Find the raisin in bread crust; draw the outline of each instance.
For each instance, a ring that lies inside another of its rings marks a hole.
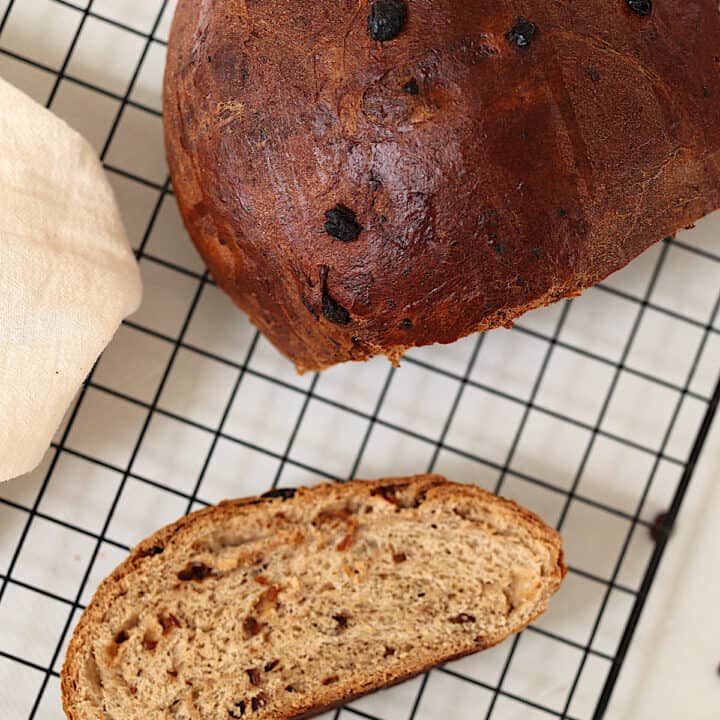
[[[147,568],[168,563],[182,567],[186,561],[174,558],[174,553],[187,554],[191,543],[213,535],[234,522],[250,523],[255,516],[270,517],[280,512],[291,514],[291,503],[315,513],[315,508],[334,507],[351,499],[358,507],[367,502],[374,502],[377,508],[389,502],[393,513],[412,512],[425,504],[455,504],[460,512],[492,519],[498,533],[510,533],[536,545],[544,553],[542,586],[531,607],[524,609],[521,622],[499,634],[478,636],[467,645],[467,638],[451,650],[445,645],[442,651],[428,655],[413,653],[392,669],[367,667],[360,681],[349,684],[341,682],[317,689],[308,696],[299,697],[278,712],[270,708],[246,715],[264,720],[310,717],[373,690],[400,682],[442,662],[490,647],[500,642],[511,632],[518,632],[544,610],[548,599],[558,588],[565,573],[560,536],[531,513],[510,501],[495,497],[476,487],[453,484],[438,476],[419,476],[373,482],[356,481],[340,485],[328,485],[298,490],[293,499],[273,498],[251,498],[225,502],[195,513],[163,529],[138,545],[131,554],[100,586],[78,624],[69,647],[61,678],[64,708],[69,720],[96,720],[97,714],[88,703],[88,679],[99,673],[94,648],[106,618]],[[114,720],[132,720],[109,712],[104,717]],[[338,552],[333,546],[328,552]]]
[[[654,243],[720,207],[720,71],[716,39],[720,34],[717,0],[655,2],[649,17],[632,12],[626,0],[603,3],[407,0],[407,19],[399,35],[379,44],[368,36],[369,2],[343,3],[313,0],[255,2],[179,0],[170,39],[164,98],[167,153],[175,191],[187,228],[217,282],[301,372],[383,353],[395,361],[410,347],[455,340],[470,333],[508,324],[522,312],[575,294],[616,271]],[[517,46],[518,14],[537,28],[526,47]]]

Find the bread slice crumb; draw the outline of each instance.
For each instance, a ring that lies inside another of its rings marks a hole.
[[[262,720],[308,717],[360,695],[403,680],[440,663],[490,647],[519,631],[544,611],[549,597],[558,589],[565,572],[559,535],[522,507],[472,486],[454,484],[435,474],[370,482],[358,481],[276,493],[271,497],[228,501],[190,515],[147,539],[101,584],[74,632],[62,673],[63,703],[69,720],[205,720],[227,718]]]

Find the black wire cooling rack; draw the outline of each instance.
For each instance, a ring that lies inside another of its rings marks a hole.
[[[163,0],[7,0],[0,4],[0,73],[78,127],[95,143],[117,193],[145,280],[144,308],[126,323],[83,387],[38,472],[0,487],[0,716],[11,719],[61,718],[58,675],[68,637],[97,583],[143,535],[179,515],[228,496],[264,491],[279,484],[436,470],[516,498],[541,514],[565,534],[570,568],[565,594],[541,621],[503,645],[327,715],[329,719],[426,720],[444,717],[603,719],[720,399],[720,376],[720,257],[707,241],[712,229],[665,241],[584,298],[525,316],[514,330],[475,336],[450,347],[412,352],[398,370],[380,360],[299,379],[217,291],[181,231],[162,157],[159,93],[162,61],[173,3]]]

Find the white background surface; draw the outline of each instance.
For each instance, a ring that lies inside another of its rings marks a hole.
[[[609,719],[662,720],[716,720],[720,714],[720,560],[720,422],[715,422],[707,447],[687,496],[675,533],[671,540],[622,674],[608,714]]]
[[[0,0],[5,22],[0,37],[0,73],[82,131],[102,155],[141,265],[146,292],[142,308],[118,333],[42,465],[35,473],[0,487],[0,720],[61,719],[58,674],[72,627],[97,584],[125,556],[127,547],[188,510],[229,497],[261,492],[271,486],[438,470],[459,481],[475,482],[518,500],[563,530],[571,572],[547,614],[518,640],[431,673],[424,691],[421,678],[352,704],[340,719],[429,720],[485,717],[507,662],[492,720],[560,717],[575,677],[580,678],[569,709],[572,718],[590,718],[653,547],[647,527],[669,504],[720,368],[720,330],[715,304],[720,296],[720,213],[670,244],[660,244],[579,300],[528,314],[513,331],[500,330],[446,347],[415,350],[396,372],[383,360],[331,369],[321,376],[298,377],[203,275],[204,267],[186,237],[166,177],[160,117],[160,83],[172,3],[149,39],[162,0]],[[720,445],[717,434],[705,459],[704,481],[693,484],[689,511],[684,515],[621,681],[610,720],[720,717],[715,669],[720,651],[717,622],[705,618],[719,602],[716,521],[709,520]],[[592,651],[581,666],[586,644]]]

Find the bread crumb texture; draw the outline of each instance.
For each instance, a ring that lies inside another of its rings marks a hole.
[[[531,513],[472,486],[455,485],[436,475],[413,478],[325,485],[269,498],[229,501],[193,514],[147,539],[101,585],[74,632],[62,673],[63,704],[70,720],[197,720],[231,718],[278,719],[310,716],[350,698],[399,681],[446,660],[486,648],[519,631],[545,609],[548,598],[557,590],[564,574],[560,537]]]

